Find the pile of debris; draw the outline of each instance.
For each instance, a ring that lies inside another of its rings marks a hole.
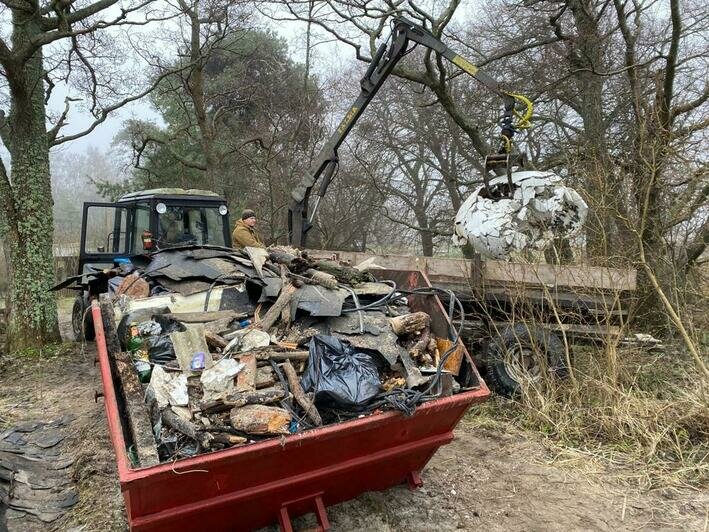
[[[222,248],[192,246],[161,251],[148,256],[119,259],[116,268],[90,274],[82,281],[107,288],[108,296],[101,302],[114,312],[119,345],[117,360],[124,395],[132,393],[134,398],[124,397],[129,418],[137,395],[147,403],[157,456],[145,458],[148,446],[135,441],[132,458],[136,464],[149,465],[154,458],[164,461],[294,433],[395,407],[408,415],[423,401],[462,390],[455,378],[460,373],[463,351],[453,340],[432,335],[430,316],[424,312],[411,312],[404,293],[389,281],[378,282],[371,273],[332,261],[312,260],[306,253],[284,248],[234,250]],[[137,421],[129,420],[134,434],[147,431]]]

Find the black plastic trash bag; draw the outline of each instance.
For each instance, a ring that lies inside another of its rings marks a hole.
[[[173,343],[168,335],[160,335],[156,336],[150,336],[145,338],[145,342],[148,352],[148,358],[151,363],[163,365],[171,361],[176,359]]]
[[[171,332],[181,332],[186,330],[185,326],[179,322],[171,318],[159,314],[152,316],[152,320],[158,323],[161,327],[161,334],[145,337],[145,342],[148,349],[148,357],[151,362],[157,364],[165,364],[176,359],[173,344],[169,336]]]
[[[148,357],[150,362],[157,364],[165,364],[176,359],[172,342],[169,337],[169,333],[187,330],[185,326],[179,322],[162,314],[170,311],[167,307],[159,309],[153,308],[136,310],[124,316],[119,323],[117,330],[123,349],[126,349],[127,342],[130,337],[130,323],[142,324],[149,321],[153,321],[159,324],[161,331],[159,335],[154,335],[144,336],[145,345],[148,351]]]
[[[316,335],[310,340],[308,365],[301,380],[301,385],[306,393],[314,392],[316,406],[355,408],[367,405],[380,391],[380,382],[377,361],[374,354],[352,347],[350,343],[332,336]]]

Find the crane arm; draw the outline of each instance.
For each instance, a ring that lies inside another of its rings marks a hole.
[[[337,150],[397,64],[409,51],[409,43],[414,42],[435,51],[478,81],[489,90],[502,98],[504,107],[501,136],[502,141],[500,153],[509,153],[514,132],[521,125],[512,123],[516,115],[520,122],[527,122],[531,113],[531,102],[522,96],[503,90],[497,81],[477,68],[474,64],[457,54],[426,29],[417,24],[402,17],[398,17],[393,20],[391,39],[380,45],[360,83],[361,90],[359,95],[325,145],[311,167],[310,171],[292,191],[288,217],[290,244],[300,248],[305,247],[306,235],[310,228],[320,200],[324,196],[333,177],[338,164]],[[322,179],[317,197],[317,201],[310,215],[308,215],[308,202],[313,188],[319,179]],[[514,108],[517,102],[522,103],[526,108],[521,116]]]

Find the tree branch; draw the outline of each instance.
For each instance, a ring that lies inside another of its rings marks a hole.
[[[701,95],[697,98],[684,104],[678,105],[673,107],[671,113],[672,120],[678,116],[678,115],[686,113],[691,111],[699,107],[709,99],[709,84],[705,84],[704,89]]]
[[[671,17],[672,27],[670,49],[666,61],[665,77],[663,86],[662,115],[662,123],[665,128],[669,129],[672,117],[671,110],[674,88],[675,73],[679,51],[679,45],[682,29],[682,25],[679,0],[670,0]]]
[[[116,26],[128,25],[142,26],[158,20],[148,19],[140,21],[128,21],[127,17],[131,14],[138,11],[149,4],[153,0],[144,0],[139,4],[127,9],[122,8],[120,14],[111,20],[100,20],[76,30],[71,29],[70,24],[79,22],[115,4],[119,0],[100,0],[100,1],[61,18],[57,17],[42,19],[42,28],[49,31],[45,31],[36,35],[22,48],[13,53],[15,60],[21,63],[26,61],[40,48],[58,40],[92,33],[96,31]]]
[[[706,223],[696,239],[687,247],[685,268],[689,268],[697,262],[709,245],[709,223]]]
[[[157,76],[153,83],[143,91],[138,94],[126,98],[101,110],[100,115],[86,130],[75,134],[59,137],[49,141],[51,147],[80,138],[92,132],[97,127],[106,120],[111,113],[134,101],[141,99],[153,91],[163,79],[169,76],[185,70],[192,67],[192,62],[180,68],[166,71]]]
[[[79,22],[104,10],[118,2],[118,0],[100,0],[95,3],[67,14],[62,17],[44,17],[42,20],[42,29],[49,30],[58,29],[63,23],[72,24]]]
[[[181,164],[186,167],[202,171],[206,171],[207,167],[204,163],[200,163],[186,158],[175,151],[165,139],[161,139],[157,137],[146,135],[148,136],[143,137],[141,147],[136,150],[138,153],[142,153],[145,148],[150,142],[164,146],[169,151],[170,155],[176,159]]]
[[[47,133],[48,141],[52,146],[61,128],[65,125],[66,121],[70,108],[70,101],[80,101],[75,98],[71,98],[67,96],[65,99],[65,107],[57,122]]]

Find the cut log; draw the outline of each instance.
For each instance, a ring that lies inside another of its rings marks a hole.
[[[230,420],[233,427],[246,433],[258,435],[284,435],[289,434],[289,426],[291,418],[291,414],[287,411],[281,408],[259,405],[248,405],[240,408],[234,408],[230,414]]]
[[[241,356],[239,360],[245,367],[237,374],[236,383],[236,388],[237,392],[243,392],[254,391],[256,387],[257,362],[255,354],[248,353]]]
[[[433,365],[436,348],[436,343],[431,336],[430,328],[427,327],[422,330],[418,340],[414,344],[409,351],[411,356],[421,365]]]
[[[276,323],[285,307],[290,305],[291,302],[297,289],[291,282],[284,285],[276,301],[269,309],[264,316],[256,326],[260,329],[267,332]]]
[[[161,411],[162,419],[165,425],[173,429],[198,442],[203,448],[208,449],[211,447],[211,442],[214,436],[207,432],[199,431],[196,425],[190,422],[185,420],[173,411],[170,407],[166,407]]]
[[[273,262],[277,264],[281,264],[286,266],[290,266],[292,262],[296,259],[296,255],[283,250],[277,249],[269,249],[269,259]]]
[[[268,390],[245,392],[233,394],[229,394],[226,398],[213,401],[204,402],[199,405],[203,414],[213,414],[222,412],[247,405],[255,405],[272,404],[284,399],[286,399],[286,392],[281,387]]]
[[[290,390],[293,396],[303,409],[310,420],[317,426],[322,426],[322,419],[317,409],[312,401],[308,398],[306,396],[300,384],[299,379],[294,368],[289,360],[288,360],[281,365],[287,378]]]
[[[417,312],[395,317],[390,319],[390,324],[394,332],[399,336],[401,336],[423,330],[425,328],[430,326],[430,316],[424,312]]]
[[[112,302],[108,294],[104,293],[99,296],[99,303],[104,331],[108,355],[110,359],[114,359],[117,354],[121,352],[121,349],[116,327],[115,315]]]
[[[144,401],[144,392],[139,380],[137,372],[129,354],[121,352],[116,331],[114,310],[111,302],[106,293],[102,294],[99,299],[108,352],[120,382],[119,390],[123,397],[126,415],[140,467],[146,467],[158,464],[159,460],[156,442],[153,435],[152,425],[148,409]]]
[[[369,272],[363,272],[349,266],[338,264],[337,262],[326,260],[321,260],[316,263],[316,269],[334,276],[340,282],[350,285],[355,285],[362,282],[371,282],[375,280]]]
[[[224,349],[228,343],[225,339],[216,333],[205,329],[205,339],[208,346],[217,349]]]

